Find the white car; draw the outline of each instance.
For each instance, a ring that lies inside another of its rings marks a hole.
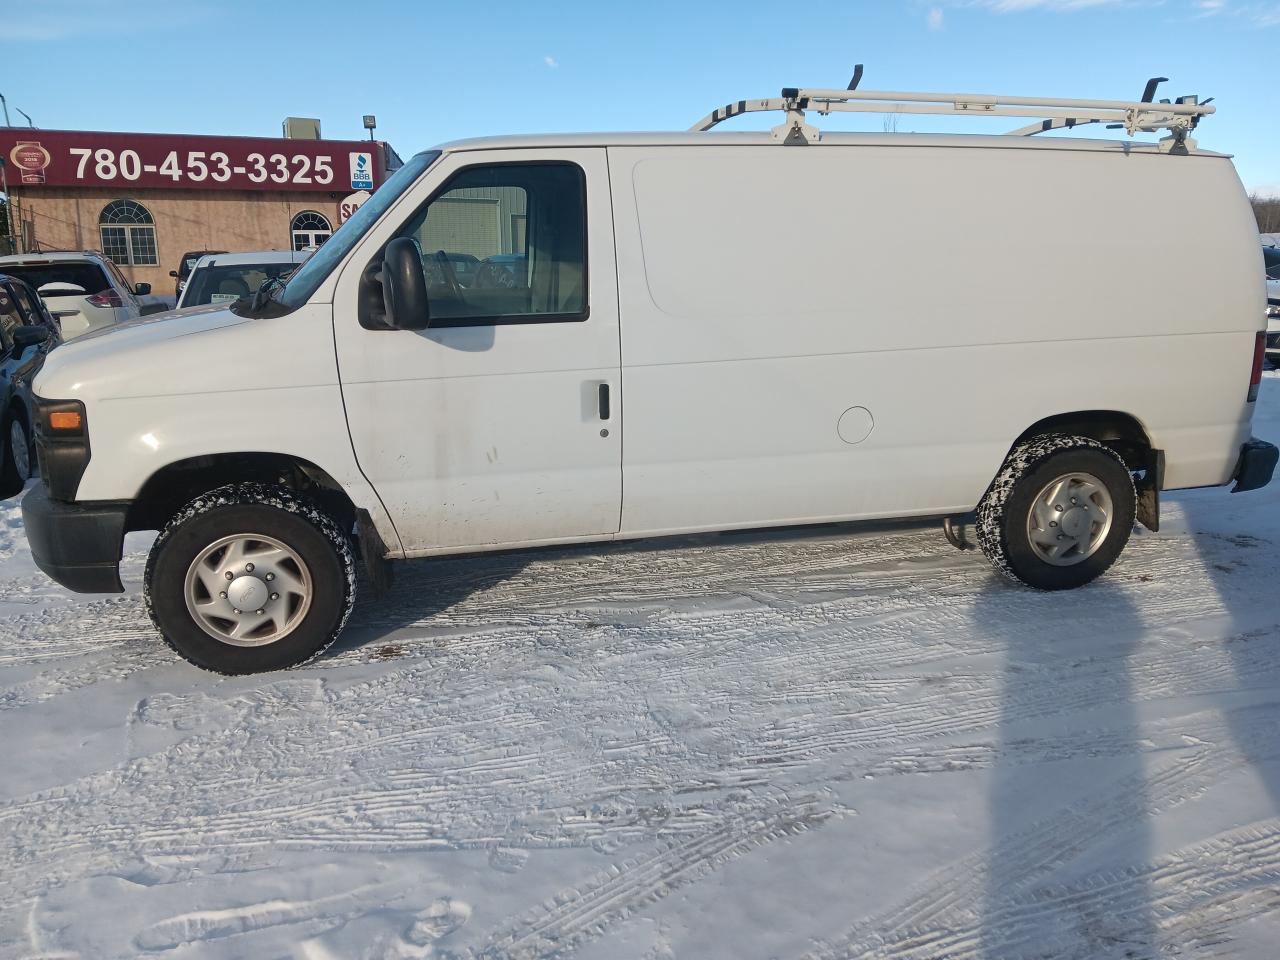
[[[211,254],[200,257],[186,280],[176,305],[179,308],[216,303],[228,303],[257,292],[264,282],[283,278],[292,272],[310,256],[311,250],[293,251],[276,250],[257,252]]]
[[[282,286],[91,337],[52,351],[33,385],[43,481],[21,503],[33,561],[57,581],[80,592],[120,592],[121,545],[128,530],[158,530],[145,572],[146,608],[167,643],[194,664],[228,674],[278,669],[311,659],[337,638],[354,604],[358,553],[375,584],[386,583],[385,560],[764,527],[976,513],[976,541],[1000,574],[1043,591],[1091,583],[1118,559],[1136,523],[1158,530],[1160,491],[1229,484],[1239,493],[1270,482],[1280,450],[1250,435],[1264,345],[1264,307],[1249,202],[1229,157],[1186,140],[1191,121],[1215,109],[1190,103],[969,99],[962,95],[790,90],[779,100],[737,101],[689,132],[527,136],[461,141],[413,156]],[[954,104],[958,116],[1043,114],[1032,133],[1065,116],[1172,132],[1165,144],[987,135],[821,133],[805,123],[805,112],[861,99],[880,110]],[[721,116],[750,109],[785,110],[788,122],[771,133],[701,133]],[[923,230],[946,257],[922,257]],[[481,263],[462,282],[460,253]],[[1046,625],[1068,607],[1043,604]]]
[[[138,297],[151,294],[151,285],[147,283],[130,285],[113,262],[100,253],[93,251],[56,251],[15,255],[0,257],[0,272],[21,278],[37,291],[46,304],[50,313],[59,324],[63,341],[71,340],[88,332],[135,318],[148,311]]]
[[[1267,295],[1268,299],[1267,314],[1267,334],[1266,355],[1274,367],[1280,367],[1280,247],[1267,246],[1263,248],[1267,277]]]

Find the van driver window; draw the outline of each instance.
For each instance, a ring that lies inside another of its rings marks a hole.
[[[423,261],[432,325],[453,319],[464,323],[586,319],[586,303],[584,177],[581,168],[569,163],[533,163],[485,166],[463,170],[397,234],[415,240]]]

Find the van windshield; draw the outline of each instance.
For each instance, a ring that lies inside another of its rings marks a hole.
[[[324,280],[368,231],[440,155],[440,151],[425,151],[414,156],[396,171],[373,194],[291,277],[275,298],[278,303],[290,309],[300,307],[309,299]]]

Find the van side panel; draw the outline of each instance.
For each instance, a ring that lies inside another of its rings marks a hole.
[[[1265,295],[1252,219],[1240,182],[1226,158],[1073,150],[932,146],[714,146],[609,148],[617,234],[626,410],[623,535],[834,519],[935,514],[973,508],[1016,437],[1037,419],[1078,410],[1109,409],[1133,414],[1165,453],[1167,488],[1225,483],[1250,427],[1246,394],[1255,333],[1261,328]]]

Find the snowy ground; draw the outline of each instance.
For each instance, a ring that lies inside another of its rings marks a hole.
[[[152,633],[137,592],[147,540],[130,538],[124,598],[75,598],[32,569],[16,505],[0,507],[0,728],[5,748],[0,800],[0,957],[510,957],[641,958],[1275,958],[1280,931],[1280,485],[1243,496],[1216,489],[1168,496],[1161,534],[1138,533],[1114,572],[1088,589],[1041,595],[998,581],[980,557],[951,550],[933,527],[812,531],[798,537],[734,535],[670,543],[404,565],[390,602],[361,604],[341,648],[310,668],[255,678],[219,679],[178,662]],[[1280,377],[1265,382],[1255,432],[1280,442]]]

